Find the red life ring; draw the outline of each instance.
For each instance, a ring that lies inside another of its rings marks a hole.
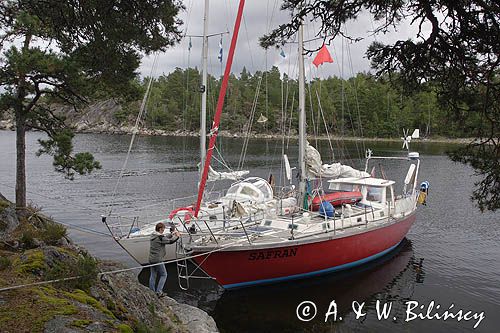
[[[184,222],[187,224],[189,224],[192,217],[194,217],[194,212],[191,205],[187,207],[180,207],[175,209],[171,211],[168,217],[171,221],[172,219],[172,218],[180,212],[181,212],[185,211],[184,218]]]

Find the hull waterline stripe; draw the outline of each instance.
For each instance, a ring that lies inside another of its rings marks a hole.
[[[365,263],[376,259],[390,252],[396,248],[403,240],[401,240],[393,246],[383,251],[363,259],[349,263],[317,271],[307,273],[299,274],[283,277],[267,279],[245,282],[225,285],[221,285],[226,289],[231,289],[245,287],[253,285],[266,284],[278,282],[305,278],[337,271],[348,269],[361,265]]]

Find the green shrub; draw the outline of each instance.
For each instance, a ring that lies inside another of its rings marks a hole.
[[[50,221],[46,221],[45,225],[43,230],[41,230],[40,235],[41,239],[47,244],[52,245],[56,245],[61,238],[66,237],[67,233],[66,227],[58,223]]]
[[[11,261],[8,257],[0,256],[0,270],[4,270],[8,268],[12,265]]]
[[[83,277],[75,281],[75,288],[84,290],[88,290],[96,282],[99,271],[97,264],[97,262],[93,257],[86,253],[83,253],[78,259],[76,269],[76,274]]]
[[[86,253],[82,253],[76,260],[70,259],[57,262],[47,271],[46,278],[48,280],[79,276],[79,278],[59,282],[58,284],[60,288],[71,290],[74,289],[89,290],[95,283],[97,279],[98,271],[97,261],[93,257]]]
[[[3,201],[5,200],[0,199],[0,213],[4,211],[3,210],[7,208],[8,206],[9,208],[10,203],[7,201]]]
[[[36,235],[36,231],[31,228],[26,228],[22,233],[20,239],[21,244],[22,242],[23,247],[27,249],[31,249],[36,247],[35,241]]]

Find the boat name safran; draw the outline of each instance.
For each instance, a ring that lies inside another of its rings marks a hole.
[[[265,251],[253,252],[249,254],[248,260],[264,260],[280,258],[292,257],[296,256],[298,248],[289,248],[285,249],[281,249],[271,250]]]

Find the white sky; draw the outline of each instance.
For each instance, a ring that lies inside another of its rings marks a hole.
[[[244,66],[252,73],[256,71],[270,69],[273,65],[278,66],[281,72],[285,72],[292,77],[296,77],[297,50],[297,44],[293,43],[287,44],[282,48],[287,56],[284,60],[279,54],[280,50],[271,47],[267,52],[259,46],[258,39],[263,35],[279,25],[289,20],[289,13],[278,10],[282,1],[276,0],[255,0],[246,2],[244,12],[244,19],[241,26],[232,69],[233,73],[239,74]],[[364,54],[367,48],[375,39],[370,33],[376,24],[369,15],[363,15],[360,19],[347,25],[346,29],[349,34],[358,37],[365,37],[361,42],[353,43],[344,39],[344,45],[342,53],[342,38],[338,37],[328,47],[334,60],[333,64],[324,64],[317,70],[312,64],[313,57],[306,57],[305,62],[307,77],[319,77],[337,76],[350,77],[359,72],[366,72],[370,70],[370,65]],[[238,1],[216,0],[210,0],[209,25],[209,34],[231,31],[223,36],[223,49],[224,55],[222,65],[217,59],[220,37],[216,36],[209,39],[209,73],[218,77],[223,73],[236,14]],[[191,52],[188,52],[189,38],[185,38],[176,46],[159,55],[157,68],[153,75],[156,76],[170,72],[177,67],[183,68],[196,66],[201,70],[201,57],[202,39],[193,37]],[[203,20],[204,0],[184,0],[186,9],[180,16],[184,22],[183,31],[188,35],[201,35],[203,31]],[[415,36],[418,28],[406,22],[398,27],[399,31],[394,31],[382,36],[377,36],[377,40],[383,42],[390,42]],[[140,69],[141,76],[150,76],[154,56],[144,57]],[[319,27],[319,23],[309,23],[305,25],[304,37],[305,41],[314,38],[314,33]],[[310,42],[306,47],[313,48],[320,46],[321,41]]]

